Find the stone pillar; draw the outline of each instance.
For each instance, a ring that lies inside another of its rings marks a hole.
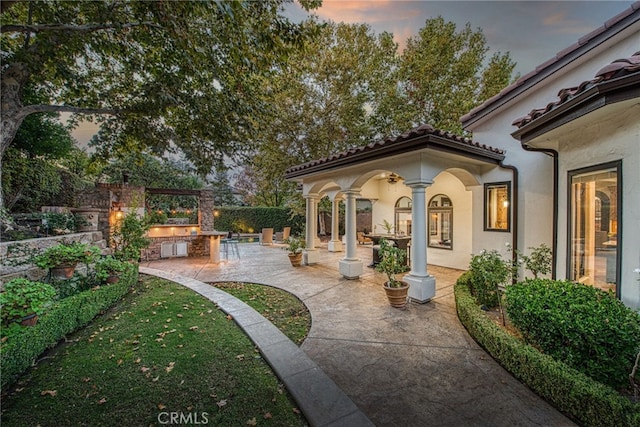
[[[329,252],[341,252],[343,249],[342,243],[339,236],[339,205],[342,197],[337,197],[332,200],[332,215],[331,236],[331,240],[328,245]]]
[[[356,198],[359,192],[355,190],[348,190],[344,192],[346,197],[345,208],[345,228],[346,250],[345,257],[339,261],[339,271],[346,279],[358,279],[363,271],[363,264],[361,260],[357,258],[356,216]]]
[[[411,245],[411,271],[402,279],[410,284],[409,293],[409,297],[416,302],[423,303],[427,302],[435,296],[435,278],[428,273],[427,266],[427,218],[426,195],[426,188],[433,183],[426,181],[404,182],[412,191],[412,222]]]
[[[319,197],[318,194],[309,194],[303,197],[306,199],[306,235],[305,239],[306,243],[306,248],[303,257],[305,264],[310,265],[318,262],[320,257],[319,253],[315,248],[315,242],[317,234],[317,224],[318,220],[317,209],[317,205]]]
[[[213,190],[209,189],[200,190],[199,205],[199,216],[200,228],[201,232],[214,231],[214,194]]]

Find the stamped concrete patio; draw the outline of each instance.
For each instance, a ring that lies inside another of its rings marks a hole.
[[[253,243],[240,245],[240,257],[214,265],[205,258],[179,258],[142,263],[142,266],[157,269],[207,282],[230,281],[244,281],[274,286],[291,292],[305,303],[312,315],[312,328],[301,348],[339,387],[376,426],[572,426],[572,422],[512,377],[472,340],[457,318],[453,293],[453,285],[461,271],[432,266],[428,269],[437,279],[436,297],[427,304],[409,304],[406,309],[391,309],[381,287],[385,277],[367,267],[359,280],[345,280],[337,271],[338,260],[345,254],[327,252],[326,247],[320,248],[321,261],[317,264],[295,268],[290,266],[286,253],[277,246],[262,246]],[[371,247],[358,247],[358,255],[367,265],[371,259]]]

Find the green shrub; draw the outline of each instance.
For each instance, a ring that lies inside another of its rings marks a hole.
[[[0,317],[4,325],[8,325],[11,322],[31,314],[41,315],[56,295],[56,290],[51,286],[44,283],[31,281],[25,278],[14,278],[5,284],[3,291],[0,294]]]
[[[287,226],[291,226],[291,234],[294,235],[300,234],[304,228],[304,217],[293,215],[291,210],[287,208],[275,207],[218,207],[219,215],[215,219],[215,229],[244,233],[259,233],[262,228],[274,228],[274,231],[279,231]]]
[[[544,352],[595,379],[614,388],[624,387],[629,384],[628,376],[631,371],[635,357],[640,349],[640,315],[627,307],[612,295],[591,286],[564,281],[557,281],[542,279],[534,279],[525,281],[508,287],[506,293],[507,312],[512,322],[520,331],[526,341],[538,347]]]
[[[469,268],[471,275],[471,291],[479,303],[491,307],[496,307],[499,303],[499,298],[498,285],[506,283],[512,271],[509,263],[503,260],[500,254],[496,250],[488,251],[483,250],[480,254],[472,257]]]
[[[35,257],[35,264],[41,268],[48,269],[67,264],[74,265],[81,263],[90,263],[100,254],[100,249],[96,246],[90,246],[84,243],[78,242],[61,242],[60,244],[47,248],[40,254]]]
[[[0,347],[0,363],[2,370],[1,385],[2,389],[11,384],[48,348],[53,346],[66,335],[90,322],[96,315],[112,306],[125,295],[132,285],[136,283],[138,274],[137,266],[132,265],[123,274],[119,282],[111,285],[93,288],[54,303],[40,318],[35,326],[23,328],[10,336]]]
[[[479,308],[468,287],[463,281],[458,281],[454,288],[458,317],[474,339],[494,358],[514,376],[559,410],[576,420],[582,425],[616,427],[631,427],[640,425],[640,405],[634,404],[611,388],[598,382],[561,362],[556,360],[514,337],[498,326]]]

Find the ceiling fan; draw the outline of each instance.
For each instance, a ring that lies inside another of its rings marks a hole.
[[[387,178],[387,182],[390,184],[394,184],[398,182],[401,178],[401,177],[394,173],[391,173]]]

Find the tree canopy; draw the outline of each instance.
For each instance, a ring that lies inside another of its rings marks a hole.
[[[0,23],[2,59],[1,95],[2,99],[2,126],[0,142],[0,156],[10,146],[20,125],[28,115],[41,112],[71,112],[74,119],[94,119],[102,125],[94,143],[101,152],[108,153],[114,150],[141,151],[148,148],[159,154],[167,150],[182,150],[204,175],[225,156],[246,152],[244,133],[253,125],[252,114],[259,107],[253,95],[258,76],[268,72],[304,38],[306,23],[295,24],[282,17],[282,6],[290,0],[273,0],[268,2],[246,1],[203,2],[187,1],[49,1],[3,2]],[[33,86],[46,102],[25,103],[24,88]],[[302,0],[301,4],[308,9],[319,5],[319,0]]]

